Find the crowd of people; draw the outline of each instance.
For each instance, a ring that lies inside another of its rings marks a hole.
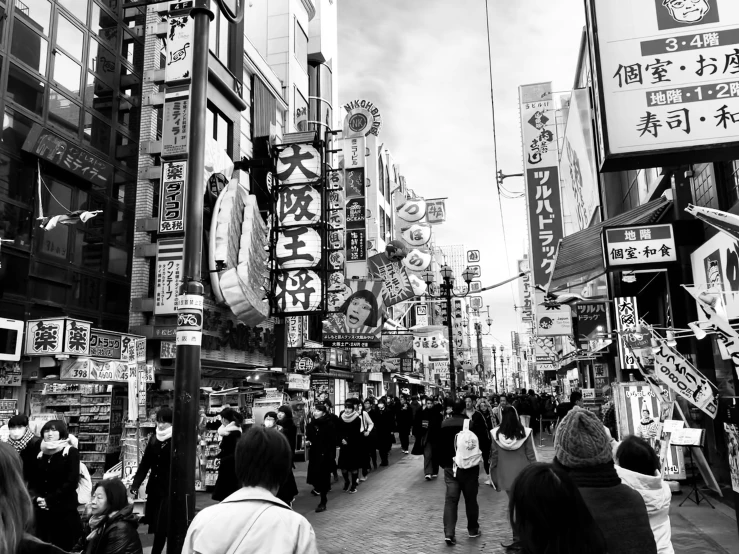
[[[511,539],[502,543],[508,551],[530,554],[637,554],[673,554],[669,515],[670,489],[660,476],[660,462],[652,446],[640,436],[628,436],[618,444],[603,421],[582,406],[582,397],[575,391],[567,402],[558,403],[551,397],[521,390],[521,394],[480,397],[464,392],[458,400],[430,396],[369,399],[348,398],[338,411],[325,399],[314,404],[305,428],[308,457],[307,481],[320,499],[316,512],[327,510],[329,492],[343,477],[343,491],[354,495],[372,472],[388,464],[388,456],[397,434],[401,452],[407,456],[414,436],[412,454],[423,457],[423,480],[433,481],[443,469],[445,491],[442,521],[446,544],[455,545],[459,500],[464,497],[468,536],[473,539],[482,535],[478,497],[481,470],[487,475],[484,484],[507,494]],[[166,543],[173,411],[163,407],[158,411],[156,433],[151,437],[129,490],[120,479],[106,479],[86,487],[75,439],[61,420],[46,422],[37,438],[30,430],[25,415],[11,418],[7,443],[0,442],[0,548],[0,554],[59,554],[66,552],[93,554],[141,554],[142,546],[132,500],[147,479],[145,520],[154,536],[153,554],[161,554]],[[293,471],[297,429],[290,406],[282,406],[244,433],[241,413],[228,407],[220,413],[221,461],[213,498],[220,503],[200,511],[189,528],[183,552],[317,552],[315,533],[306,519],[290,509],[299,491]],[[538,426],[555,435],[553,463],[538,462],[534,436]]]

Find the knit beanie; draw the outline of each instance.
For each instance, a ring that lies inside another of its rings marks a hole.
[[[588,410],[575,406],[565,417],[557,427],[554,444],[554,452],[557,459],[564,467],[575,468],[590,467],[613,461],[611,446],[603,425],[596,415]]]

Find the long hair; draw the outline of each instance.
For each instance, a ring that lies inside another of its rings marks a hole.
[[[126,487],[120,479],[114,478],[116,479],[106,479],[99,482],[94,486],[93,493],[99,488],[103,489],[106,495],[106,501],[107,507],[106,514],[120,510],[128,505],[128,499]]]
[[[516,409],[512,405],[508,405],[502,409],[501,424],[498,429],[496,436],[496,438],[500,438],[501,432],[507,439],[522,439],[526,436],[524,427],[521,423]]]
[[[378,325],[379,310],[377,300],[374,294],[370,290],[362,289],[349,296],[341,308],[340,312],[346,315],[349,307],[354,299],[357,298],[364,300],[369,304],[371,308],[368,316],[363,325],[369,327],[377,327]]]
[[[14,448],[0,441],[0,497],[2,501],[0,505],[0,554],[15,554],[18,550],[20,544],[24,537],[30,537],[26,532],[32,528],[34,511],[32,502],[25,485],[22,474],[22,463],[19,455]]]
[[[606,545],[604,536],[592,516],[573,480],[562,470],[550,464],[535,463],[526,467],[515,480],[512,488],[509,505],[509,517],[512,527],[520,538],[523,550],[527,554],[606,554]]]
[[[654,476],[656,471],[660,470],[660,461],[655,451],[648,442],[641,438],[634,435],[629,435],[622,441],[617,450],[616,457],[620,467],[645,475]]]

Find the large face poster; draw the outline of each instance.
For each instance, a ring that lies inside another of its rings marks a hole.
[[[323,321],[323,342],[324,346],[366,348],[380,346],[381,334],[385,307],[382,295],[383,282],[374,280],[351,280],[347,282],[351,293],[344,302],[340,310]]]
[[[734,492],[739,493],[739,426],[735,424],[724,423],[724,431],[725,431],[729,462],[732,486]]]
[[[739,24],[739,1],[730,0],[589,0],[588,4],[593,8],[589,29],[597,28],[596,53],[600,66],[598,74],[604,112],[608,155],[642,154],[653,151],[670,151],[707,146],[724,146],[737,140],[739,97],[736,76],[739,72],[739,56],[736,37]]]

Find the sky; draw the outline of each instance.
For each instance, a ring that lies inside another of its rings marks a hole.
[[[495,178],[495,163],[485,9],[485,0],[338,0],[338,75],[340,104],[359,98],[370,100],[381,110],[383,123],[380,139],[389,149],[411,189],[425,198],[447,197],[447,223],[436,227],[438,245],[462,244],[468,249],[481,250],[482,286],[490,286],[516,274],[516,263],[528,242],[524,200],[498,199]],[[585,20],[583,0],[488,0],[499,168],[506,174],[522,173],[522,155],[517,86],[529,83],[553,81],[553,91],[568,91],[573,87],[580,41]],[[490,306],[493,324],[483,343],[510,345],[511,331],[520,329],[514,306],[518,304],[518,282],[483,293],[483,303]],[[513,177],[505,180],[506,189],[523,192],[523,178]]]

